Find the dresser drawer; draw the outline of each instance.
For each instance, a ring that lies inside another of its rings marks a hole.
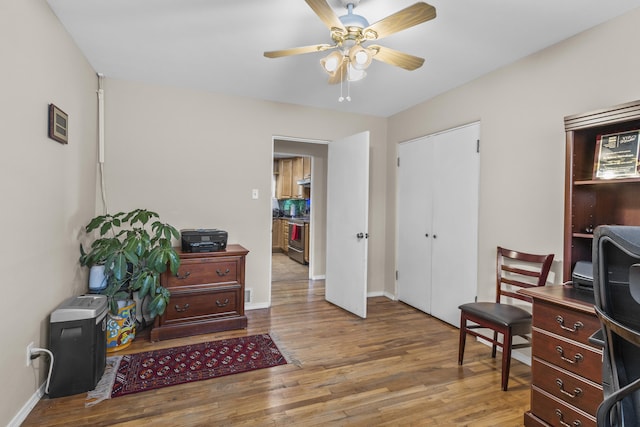
[[[183,260],[176,275],[169,274],[165,274],[161,277],[167,282],[162,285],[168,288],[193,287],[202,287],[213,284],[222,283],[238,283],[239,259],[231,257],[213,259],[212,258],[192,259]]]
[[[163,325],[179,322],[189,322],[214,319],[220,317],[231,316],[240,314],[240,306],[241,286],[232,286],[228,287],[210,289],[205,291],[183,292],[172,294],[168,305],[162,319]]]
[[[575,311],[557,305],[539,302],[533,305],[533,325],[538,328],[542,329],[586,345],[593,346],[588,340],[591,335],[601,327],[597,317]]]
[[[542,389],[557,398],[564,401],[570,405],[580,408],[590,414],[595,416],[597,408],[603,399],[603,391],[601,386],[569,372],[558,368],[557,367],[537,358],[533,358],[532,369],[532,384]]]
[[[551,395],[540,389],[532,385],[531,406],[531,411],[538,417],[552,426],[564,427],[568,426],[593,427],[597,426],[595,417],[588,414],[555,398]]]
[[[535,328],[533,330],[533,340],[532,355],[551,364],[567,370],[573,373],[599,384],[602,382],[602,353],[594,348],[589,346],[584,346],[564,339],[558,336],[546,333]]]

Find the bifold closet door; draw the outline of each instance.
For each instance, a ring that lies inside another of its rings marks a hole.
[[[479,123],[475,123],[399,145],[398,198],[398,281],[398,299],[453,325],[459,326],[459,305],[474,300],[477,288],[478,194],[479,188]]]
[[[425,163],[433,157],[434,143],[427,138],[400,144],[399,149],[400,164],[398,168],[398,255],[397,259],[398,275],[398,299],[403,302],[427,313],[431,313],[431,263],[432,203],[433,199],[431,185],[433,168]]]

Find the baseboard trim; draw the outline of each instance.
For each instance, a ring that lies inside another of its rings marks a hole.
[[[245,304],[245,310],[265,309],[270,307],[270,303],[266,302],[262,302],[264,303],[257,303]]]
[[[19,427],[24,421],[39,401],[44,395],[46,383],[43,383],[34,393],[31,397],[23,406],[20,410],[8,424],[8,427]]]
[[[512,349],[511,358],[519,361],[524,364],[528,366],[532,366],[532,360],[530,355],[521,352],[516,349]],[[492,347],[492,343],[486,340],[476,337],[477,341],[491,348]],[[497,352],[502,352],[501,347],[497,347]]]

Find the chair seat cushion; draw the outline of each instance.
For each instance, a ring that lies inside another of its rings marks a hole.
[[[458,307],[463,311],[469,313],[475,316],[507,327],[511,327],[525,325],[531,323],[532,315],[524,309],[508,304],[503,304],[488,302],[477,302],[464,304]]]

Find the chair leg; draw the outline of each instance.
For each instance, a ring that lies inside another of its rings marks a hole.
[[[493,337],[494,342],[492,346],[492,351],[491,356],[492,358],[496,358],[496,354],[497,346],[495,343],[497,341],[498,337],[498,332],[494,330]]]
[[[461,365],[463,364],[463,360],[466,341],[466,324],[467,320],[463,313],[461,313],[460,330],[459,341],[458,364]]]
[[[502,390],[507,392],[510,369],[511,357],[512,339],[512,335],[510,330],[504,334],[504,339],[502,349]]]

